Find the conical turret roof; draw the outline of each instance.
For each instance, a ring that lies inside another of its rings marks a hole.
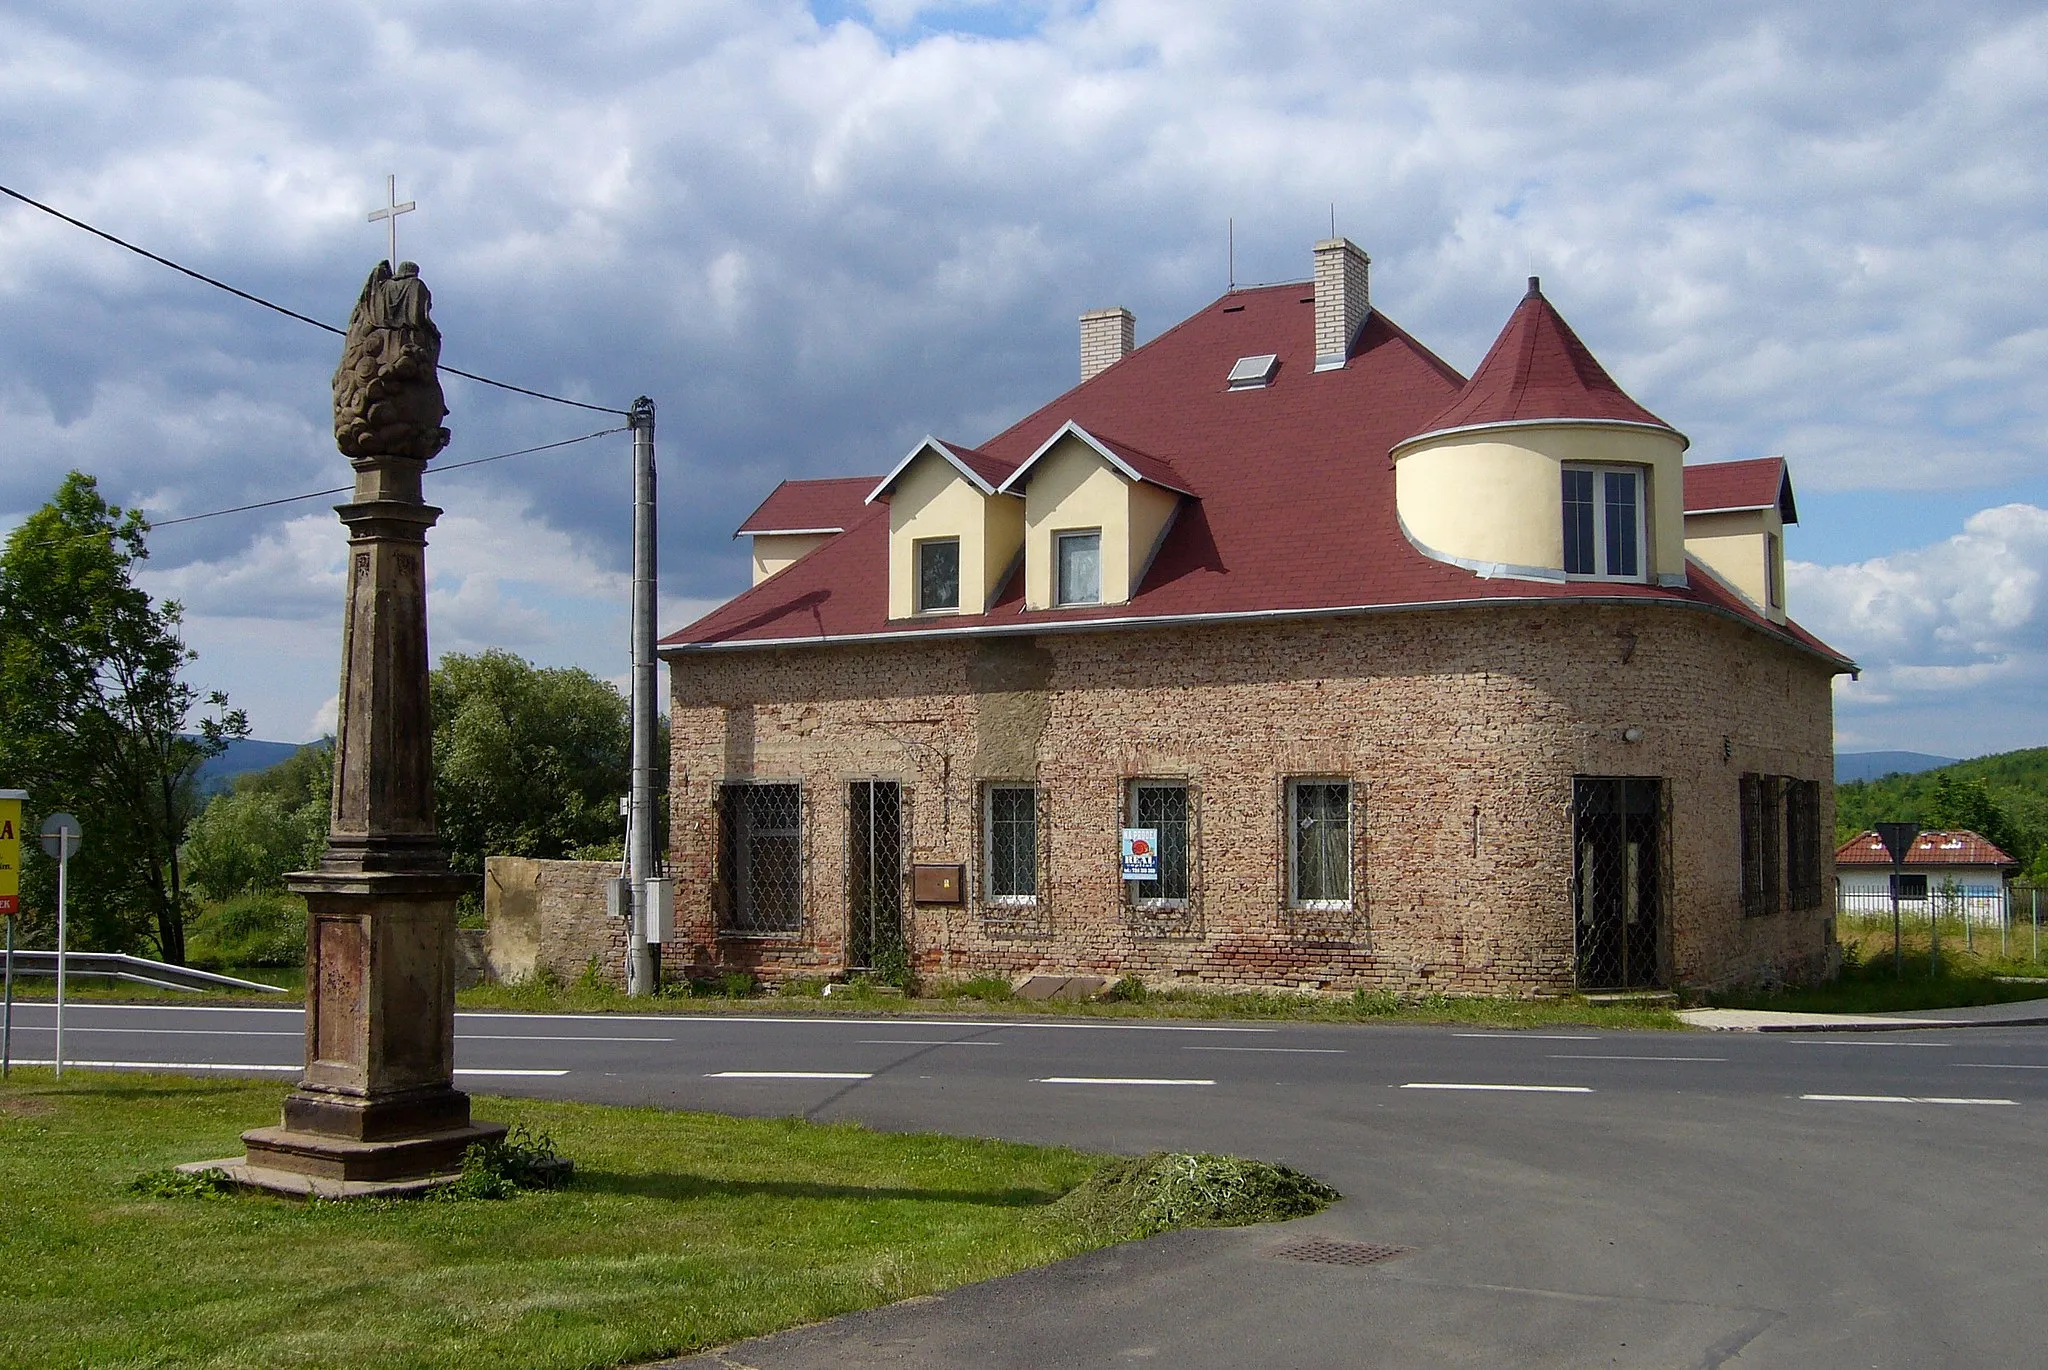
[[[1530,277],[1528,291],[1483,361],[1453,402],[1420,431],[1426,433],[1481,425],[1537,420],[1601,420],[1670,427],[1624,393],[1541,292],[1539,278]]]

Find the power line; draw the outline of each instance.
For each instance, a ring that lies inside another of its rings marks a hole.
[[[4,185],[0,185],[0,193],[131,252],[249,302],[335,335],[346,336],[345,330],[235,287],[150,251],[58,210]],[[442,364],[439,370],[497,388],[585,410],[627,416],[627,411],[570,399],[497,380]]]
[[[279,506],[299,501],[352,492],[353,485],[296,494],[156,522],[144,521],[147,531],[226,515]],[[427,468],[426,474],[443,474],[510,458],[574,445],[627,431],[626,427],[615,427],[572,438],[508,452]],[[48,539],[32,545],[40,547],[54,546],[66,541],[102,536],[98,533],[79,533],[66,538]]]

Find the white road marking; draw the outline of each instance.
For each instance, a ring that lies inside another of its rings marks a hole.
[[[1348,1054],[1348,1049],[1227,1046],[1194,1045],[1183,1048],[1187,1050],[1206,1051],[1298,1054]]]
[[[272,1065],[225,1063],[188,1063],[66,1059],[66,1067],[182,1071],[281,1072],[297,1073],[303,1070],[303,1065]],[[54,1059],[39,1060],[16,1058],[12,1064],[19,1066],[54,1066]]]
[[[879,1024],[874,1017],[833,1017],[820,1015],[776,1016],[711,1013],[687,1015],[628,1014],[553,1014],[473,1011],[457,1013],[457,1021],[501,1019],[529,1022],[593,1021],[618,1025],[635,1021],[655,1023],[668,1030],[683,1026],[712,1026],[737,1023],[859,1026],[871,1029]],[[953,1020],[912,1017],[904,1019],[907,1028],[938,1027],[1014,1030],[1019,1029],[1252,1034],[1270,1034],[1281,1030],[1273,1027],[1104,1022],[1038,1021],[1004,1018]]]
[[[1589,1094],[1595,1092],[1592,1088],[1583,1086],[1476,1083],[1412,1082],[1398,1086],[1403,1089],[1418,1090],[1453,1091],[1553,1093],[1570,1094]]]
[[[1550,1054],[1547,1059],[1562,1060],[1598,1060],[1676,1062],[1725,1062],[1729,1058],[1719,1057],[1646,1055],[1594,1054]]]
[[[812,1072],[790,1071],[723,1071],[707,1073],[706,1078],[743,1079],[814,1080],[860,1080],[873,1078],[873,1072]]]
[[[963,1041],[920,1039],[858,1039],[858,1044],[879,1044],[935,1046],[990,1047],[1005,1045],[1001,1042],[979,1041]]]
[[[1955,1044],[1947,1042],[1934,1042],[1879,1040],[1857,1040],[1810,1038],[1793,1035],[1792,1040],[1799,1045],[1818,1045],[1858,1047],[1939,1049],[1950,1049]]]
[[[1864,1103],[2011,1106],[2018,1106],[2015,1100],[1999,1098],[1927,1097],[1831,1094],[1803,1094],[1800,1099],[1810,1101]]]
[[[1088,1077],[1045,1077],[1033,1081],[1039,1083],[1066,1085],[1145,1086],[1212,1086],[1216,1081],[1208,1079],[1134,1078]]]
[[[2034,1064],[1992,1063],[1966,1063],[1952,1062],[1952,1068],[1976,1068],[2010,1070],[2048,1070],[2048,1065]]]
[[[1599,1041],[1601,1037],[1594,1034],[1568,1035],[1531,1033],[1515,1031],[1465,1032],[1452,1034],[1454,1038],[1475,1039],[1500,1039],[1546,1041]]]
[[[130,1028],[79,1026],[67,1026],[67,1030],[73,1032],[107,1034],[225,1036],[234,1037],[279,1037],[303,1039],[305,1032],[290,1030],[255,1030],[172,1028]],[[17,1030],[49,1032],[54,1030],[54,1024],[17,1024]]]
[[[456,1068],[453,1073],[458,1076],[497,1077],[560,1077],[569,1073],[567,1069],[526,1069]]]
[[[633,1043],[637,1042],[670,1043],[677,1039],[668,1037],[616,1036],[537,1035],[531,1034],[481,1034],[457,1033],[457,1041],[501,1041],[579,1043]]]

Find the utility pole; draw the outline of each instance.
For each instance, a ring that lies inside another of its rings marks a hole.
[[[649,881],[654,874],[656,820],[654,786],[657,706],[655,661],[657,564],[656,523],[655,405],[644,395],[631,404],[629,423],[633,436],[634,472],[633,567],[631,615],[631,774],[628,857],[630,889],[627,988],[630,997],[652,994],[658,975],[649,951],[650,901]]]

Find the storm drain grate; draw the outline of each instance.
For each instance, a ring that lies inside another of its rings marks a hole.
[[[1271,1256],[1281,1259],[1349,1266],[1359,1266],[1377,1263],[1408,1253],[1411,1248],[1320,1239],[1307,1239],[1274,1250]]]

